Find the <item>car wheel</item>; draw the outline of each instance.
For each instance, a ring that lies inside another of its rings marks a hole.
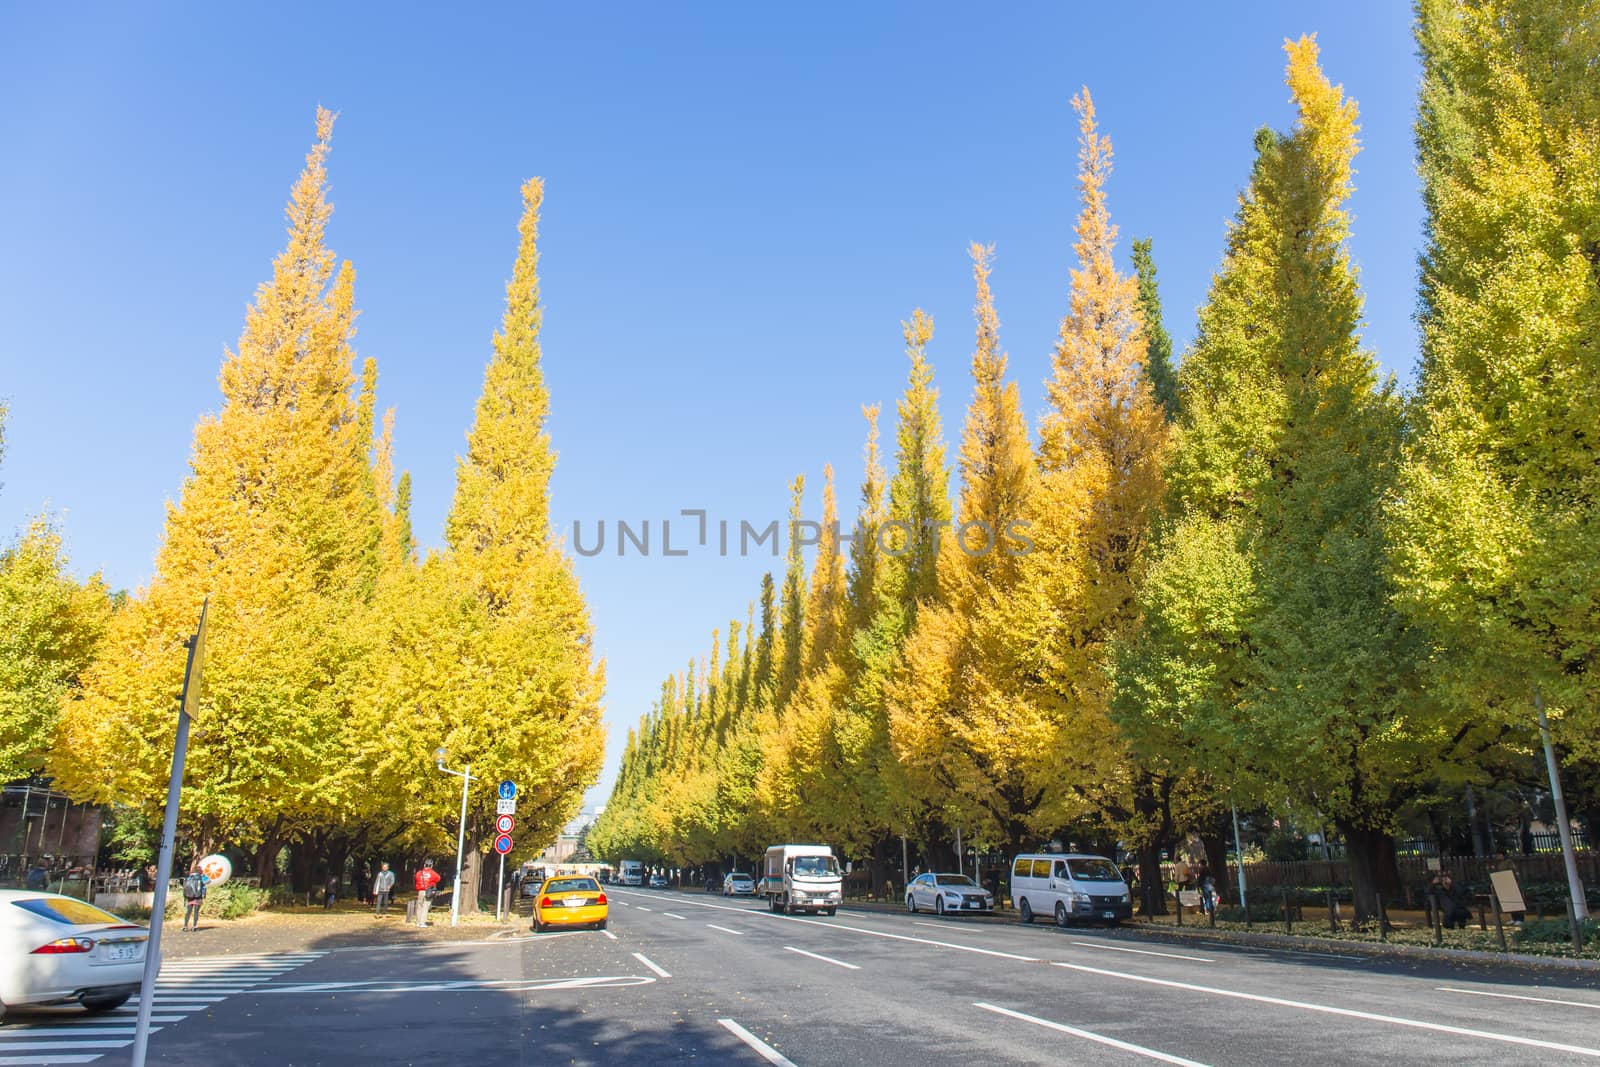
[[[88,1012],[95,1013],[107,1012],[120,1007],[130,999],[131,994],[124,994],[82,998],[81,1004]]]
[[[915,914],[918,910],[913,894],[908,893],[906,897],[906,904],[908,912]]]
[[[1066,928],[1072,924],[1066,908],[1064,902],[1058,901],[1055,908],[1055,920],[1057,927]]]
[[[830,907],[824,910],[824,914],[830,917],[835,916],[837,909],[836,907]]]
[[[945,912],[945,906],[943,897],[937,897],[935,903],[935,911],[938,916],[944,916]]]
[[[596,930],[605,930],[607,927],[607,920],[602,919],[596,925]]]
[[[1019,919],[1025,924],[1031,924],[1034,919],[1034,914],[1026,898],[1019,900]]]

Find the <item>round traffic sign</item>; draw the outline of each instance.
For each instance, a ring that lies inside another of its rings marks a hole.
[[[499,783],[498,790],[498,798],[509,800],[515,798],[517,790],[515,783],[510,780],[503,780]]]
[[[509,814],[502,814],[497,817],[496,824],[496,829],[499,834],[509,834],[514,827],[514,817]]]
[[[513,846],[512,839],[509,834],[502,833],[495,839],[494,846],[496,852],[502,855],[510,852]]]

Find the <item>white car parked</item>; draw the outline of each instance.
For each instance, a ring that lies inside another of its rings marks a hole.
[[[739,872],[732,872],[725,877],[723,884],[723,896],[754,896],[756,891],[754,878],[750,874]]]
[[[1130,890],[1115,865],[1108,858],[1086,854],[1045,854],[1020,855],[1014,858],[1010,890],[1022,922],[1031,923],[1035,917],[1052,917],[1058,925],[1064,927],[1080,921],[1105,921],[1113,924],[1129,919],[1132,913]]]
[[[25,1006],[78,1003],[93,1013],[120,1008],[138,989],[142,976],[149,930],[76,898],[36,891],[0,890],[0,1011]]]
[[[914,913],[923,908],[941,915],[958,913],[979,914],[993,913],[994,903],[991,893],[963,874],[929,872],[913,878],[907,887],[905,902],[908,910]]]

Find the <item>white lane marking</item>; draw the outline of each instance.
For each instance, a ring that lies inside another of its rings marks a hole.
[[[345,981],[304,984],[264,989],[259,992],[282,995],[320,994],[334,992],[346,994],[370,993],[455,992],[503,992],[581,989],[651,984],[656,980],[645,976],[624,975],[547,979],[458,980],[448,981]]]
[[[652,909],[648,907],[641,905],[635,905],[636,909],[641,911],[648,912],[652,911]]]
[[[1215,962],[1214,959],[1190,955],[1119,946],[1093,942],[1071,941],[1073,945],[1098,949],[1128,953],[1156,956],[1199,962]]]
[[[20,1067],[24,1065],[80,1064],[92,1062],[101,1058],[102,1054],[97,1053],[85,1055],[58,1055],[0,1056],[0,1065],[16,1065]]]
[[[176,991],[169,993],[157,990],[153,999],[157,1001],[180,1001],[184,1003],[217,1003],[227,999],[227,997],[218,995],[213,996],[192,994],[188,992],[180,992]],[[127,1003],[135,1004],[139,1003],[141,998],[135,994]]]
[[[682,920],[686,918],[684,916],[669,912],[661,912],[664,916],[672,918]]]
[[[826,929],[847,931],[865,935],[968,952],[1023,962],[1043,962],[1040,958],[949,942],[857,927],[835,922],[783,915],[753,908],[745,908],[691,901],[686,901],[689,905],[734,912],[749,916],[756,916],[818,926]],[[642,909],[643,905],[634,905]]]
[[[1052,965],[1088,973],[1195,992],[1401,1026],[1600,1058],[1600,1048],[1571,1045],[1515,1035],[1457,1027],[1449,1025],[1332,1006],[1298,1001],[1139,975],[1076,964],[1052,961]]]
[[[43,1034],[47,1035],[62,1036],[69,1033],[100,1037],[126,1036],[131,1037],[135,1035],[136,1027],[131,1025],[127,1026],[75,1026],[70,1025],[63,1027],[42,1027],[26,1029],[12,1029],[0,1030],[0,1048],[6,1047],[12,1039],[31,1034],[37,1036]],[[152,1027],[152,1031],[160,1029]]]
[[[716,1021],[768,1062],[778,1067],[797,1067],[794,1063],[730,1018],[720,1018]]]
[[[631,906],[626,902],[619,899],[615,902],[623,906]]]
[[[668,972],[655,963],[639,953],[632,953],[632,956],[651,970],[660,978],[669,978],[672,976]]]
[[[737,936],[743,936],[743,932],[714,924],[706,923],[706,927],[713,929],[729,934]]]
[[[1511,994],[1451,987],[1436,987],[1437,991],[1442,991],[1463,994],[1525,1001],[1577,1007],[1600,1010],[1600,1003],[1564,1000],[1560,999]]]
[[[602,930],[601,933],[609,939],[614,941],[618,940],[616,935],[608,930]]]
[[[1331,953],[1271,946],[1265,947],[1247,946],[1231,942],[1197,941],[1198,944],[1214,947],[1230,949],[1240,953],[1261,955],[1290,954],[1349,961],[1369,962],[1371,958],[1353,953]]]
[[[1115,1048],[1181,1067],[1207,1067],[1198,1062],[1059,1023],[982,1002],[975,1002],[974,1006],[980,1009],[1034,1024]]]
[[[33,1050],[40,1051],[86,1049],[114,1049],[126,1047],[133,1042],[128,1040],[47,1041],[28,1041],[8,1042],[3,1047],[8,1051]]]
[[[784,946],[785,950],[848,969],[862,969],[857,965],[840,960],[792,946]]]

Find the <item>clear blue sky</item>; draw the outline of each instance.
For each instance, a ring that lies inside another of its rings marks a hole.
[[[1153,236],[1170,332],[1187,342],[1250,160],[1255,128],[1289,125],[1282,38],[1317,31],[1327,69],[1362,105],[1354,249],[1368,294],[1366,338],[1386,368],[1409,380],[1415,362],[1414,281],[1422,218],[1410,140],[1417,70],[1404,2],[957,5],[525,4],[460,17],[421,7],[280,4],[245,16],[222,5],[73,7],[2,2],[0,20],[0,200],[9,210],[0,247],[0,394],[11,406],[0,492],[0,538],[45,508],[63,517],[74,569],[131,589],[149,580],[167,503],[180,491],[196,418],[219,407],[216,370],[283,238],[282,206],[311,139],[316,104],[340,111],[331,166],[333,248],[358,269],[359,353],[380,361],[380,405],[397,407],[396,462],[416,479],[415,527],[424,546],[437,545],[515,247],[519,182],[533,174],[548,181],[541,241],[545,355],[558,464],[553,520],[654,520],[697,506],[734,521],[782,516],[788,478],[835,463],[848,515],[860,480],[861,402],[893,404],[905,378],[898,323],[920,305],[935,317],[934,356],[948,437],[959,438],[973,330],[968,241],[993,242],[1001,332],[1031,416],[1041,412],[1050,350],[1067,301],[1076,147],[1070,96],[1087,83],[1117,152],[1109,203],[1124,237]],[[625,558],[609,553],[577,564],[610,673],[605,794],[626,734],[667,674],[707,648],[711,628],[743,612],[771,558]]]

